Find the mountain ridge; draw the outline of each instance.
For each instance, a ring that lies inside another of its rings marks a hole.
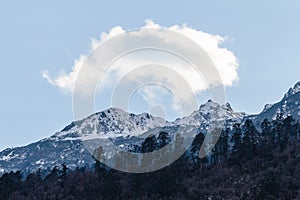
[[[199,109],[193,112],[188,116],[183,117],[170,122],[161,118],[153,116],[147,113],[143,113],[137,114],[129,113],[119,108],[110,108],[93,114],[81,120],[75,121],[71,123],[58,132],[49,137],[40,140],[22,147],[8,148],[0,152],[0,174],[10,171],[21,170],[27,172],[35,171],[39,169],[50,169],[57,165],[64,163],[71,169],[73,168],[92,165],[94,161],[90,153],[87,151],[82,142],[99,137],[110,139],[123,147],[131,143],[141,142],[142,138],[137,137],[151,129],[162,130],[173,130],[172,127],[188,125],[192,125],[196,128],[204,132],[210,124],[216,121],[224,122],[224,127],[231,127],[233,123],[245,121],[247,119],[252,119],[258,128],[261,121],[266,118],[272,120],[279,112],[284,116],[291,115],[300,121],[300,82],[297,82],[293,88],[290,88],[281,101],[267,106],[257,115],[248,115],[242,112],[235,112],[228,103],[221,105],[210,100],[200,106]],[[92,132],[96,130],[95,134]]]

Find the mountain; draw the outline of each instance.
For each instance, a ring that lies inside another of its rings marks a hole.
[[[208,102],[200,106],[199,110],[195,111],[188,116],[175,120],[174,124],[178,125],[182,125],[186,124],[198,126],[208,126],[211,122],[218,121],[230,122],[234,122],[238,121],[244,117],[246,116],[246,114],[241,112],[235,112],[231,107],[229,103],[227,103],[224,105],[219,105],[218,103],[211,101],[213,100],[208,100]]]
[[[153,128],[167,125],[170,123],[158,117],[154,117],[146,113],[144,113],[137,115],[129,113],[117,108],[112,108],[107,110],[94,114],[82,120],[73,122],[62,130],[49,137],[23,147],[12,148],[6,149],[0,153],[0,174],[4,172],[11,171],[21,170],[26,173],[26,172],[35,171],[39,169],[49,170],[53,168],[55,165],[66,164],[68,168],[73,169],[77,167],[92,166],[94,160],[89,152],[84,146],[83,142],[95,138],[99,138],[103,137],[113,139],[116,143],[125,144],[143,140],[139,138],[134,137]],[[97,129],[98,134],[94,134],[94,129]]]
[[[274,104],[266,104],[265,107],[262,112],[255,116],[253,116],[253,120],[257,126],[259,126],[261,121],[263,121],[265,118],[271,121],[276,118],[278,114],[282,115],[282,117],[291,116],[296,119],[300,121],[300,81],[293,86],[295,87],[290,88],[286,94],[284,94],[283,98],[278,102]]]
[[[180,130],[180,127],[191,126],[197,132],[201,132],[205,133],[212,124],[221,124],[226,127],[230,127],[237,122],[242,122],[250,118],[259,127],[261,121],[266,118],[270,120],[275,119],[279,112],[284,116],[292,115],[296,119],[300,120],[300,81],[294,87],[289,89],[280,102],[266,105],[264,110],[260,113],[256,115],[250,115],[240,112],[235,112],[228,103],[224,105],[220,105],[210,100],[201,106],[195,111],[188,116],[183,117],[170,122],[158,117],[154,117],[147,113],[135,114],[126,112],[118,108],[111,108],[94,114],[84,119],[73,122],[60,131],[49,137],[23,147],[10,148],[6,149],[0,153],[0,174],[11,171],[22,170],[25,174],[40,169],[45,170],[49,170],[58,165],[65,164],[68,168],[73,169],[77,167],[92,167],[95,162],[90,153],[85,147],[84,143],[96,139],[107,138],[122,149],[130,149],[132,145],[141,143],[144,137],[151,134],[157,134],[164,131],[173,135]]]
[[[215,120],[223,120],[234,121],[241,120],[246,114],[234,112],[228,104],[221,106],[209,100],[207,103],[200,106],[199,110],[195,111],[189,116],[170,122],[158,117],[154,117],[147,113],[138,114],[128,113],[118,108],[111,108],[94,114],[82,120],[73,122],[60,131],[49,137],[23,147],[12,148],[6,149],[0,153],[0,174],[5,172],[12,171],[21,170],[26,173],[40,169],[49,170],[57,165],[66,164],[68,168],[73,169],[77,167],[91,167],[95,162],[88,150],[85,148],[84,143],[90,140],[101,138],[105,138],[109,139],[122,148],[129,148],[130,144],[136,144],[142,142],[143,138],[138,136],[143,134],[158,133],[162,131],[166,131],[173,134],[177,131],[179,126],[188,125],[192,125],[197,129],[201,128],[205,130],[207,126]]]
[[[132,113],[128,113],[118,108],[112,108],[96,113],[84,119],[79,121],[73,122],[61,131],[55,134],[46,140],[54,140],[58,141],[63,140],[80,140],[84,141],[89,140],[96,138],[105,138],[132,137],[137,136],[144,132],[157,127],[167,126],[171,124],[171,123],[163,119],[158,117],[154,117],[147,113],[144,113],[136,115]]]

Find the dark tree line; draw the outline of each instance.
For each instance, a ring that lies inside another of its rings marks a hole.
[[[23,180],[21,171],[6,173],[0,178],[0,199],[300,199],[300,126],[291,116],[285,117],[278,115],[276,119],[271,122],[265,119],[258,130],[250,119],[241,124],[234,124],[232,128],[222,130],[218,141],[209,155],[204,158],[199,159],[199,150],[206,136],[201,133],[196,135],[189,150],[172,164],[160,170],[148,173],[139,174],[127,173],[108,168],[98,161],[95,162],[94,171],[82,168],[69,171],[65,165],[53,168],[51,172],[44,178],[39,171],[30,174]],[[171,141],[170,134],[163,132],[157,136],[151,135],[144,140],[141,146],[135,146],[133,151],[144,153],[151,152],[167,145]],[[175,138],[174,148],[182,148],[184,139],[179,133]],[[155,162],[159,162],[173,155],[171,148],[158,157]],[[94,154],[96,160],[100,160],[103,156],[103,148],[99,147]],[[115,164],[125,164],[121,154],[115,158]]]

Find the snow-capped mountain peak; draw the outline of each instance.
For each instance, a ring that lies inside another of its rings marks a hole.
[[[82,120],[77,121],[72,123],[66,127],[60,132],[56,133],[51,139],[56,139],[73,140],[75,139],[86,140],[103,137],[108,138],[112,137],[129,136],[137,136],[150,129],[154,128],[168,125],[170,123],[165,120],[159,117],[154,117],[150,114],[146,113],[137,114],[129,113],[119,108],[109,108],[109,109],[96,113]]]
[[[218,121],[233,120],[240,120],[247,114],[243,113],[235,112],[231,107],[229,103],[224,104],[226,105],[221,105],[209,99],[206,103],[201,105],[197,111],[195,111],[190,115],[189,116],[178,119],[175,122],[175,124],[179,125],[183,124],[196,125],[204,124],[208,124],[214,121]]]
[[[290,88],[288,92],[284,95],[284,98],[287,98],[299,92],[300,92],[300,81],[296,83],[293,88]]]
[[[277,115],[280,114],[284,117],[289,116],[293,116],[296,120],[300,120],[300,81],[294,85],[294,87],[289,89],[288,91],[284,96],[282,100],[274,104],[267,104],[261,113],[260,113],[254,117],[254,121],[256,126],[259,127],[262,120],[267,119],[270,121],[276,119]]]
[[[81,120],[73,122],[60,131],[49,137],[23,147],[11,148],[0,152],[0,175],[5,172],[12,171],[21,170],[26,173],[40,169],[52,169],[55,165],[66,164],[68,168],[74,168],[84,166],[90,166],[94,161],[90,153],[86,148],[83,143],[87,141],[104,137],[109,139],[119,146],[121,145],[125,148],[132,144],[142,141],[143,137],[139,137],[142,133],[142,136],[148,133],[158,133],[161,131],[165,131],[171,134],[175,134],[182,127],[188,126],[193,128],[196,132],[209,130],[211,124],[215,124],[230,128],[236,122],[242,122],[246,119],[252,119],[258,128],[261,122],[266,118],[270,120],[279,112],[285,116],[292,115],[295,119],[300,120],[300,82],[298,82],[285,96],[281,101],[271,105],[267,105],[261,113],[257,115],[247,115],[244,113],[234,111],[229,103],[221,105],[211,100],[200,106],[199,109],[193,112],[189,115],[170,122],[158,117],[154,117],[147,113],[135,114],[127,112],[119,108],[111,108],[91,115]]]
[[[267,111],[269,109],[274,105],[272,104],[266,104],[264,107],[263,112]]]

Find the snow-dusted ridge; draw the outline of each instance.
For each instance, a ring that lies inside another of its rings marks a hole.
[[[78,139],[83,140],[87,140],[96,138],[110,138],[126,136],[137,136],[153,128],[171,125],[172,123],[165,120],[159,117],[154,117],[147,113],[135,114],[126,112],[119,108],[112,108],[96,113],[82,120],[77,121],[72,123],[66,127],[60,132],[47,139],[51,139],[58,140],[56,139],[71,140]]]
[[[285,93],[284,98],[287,98],[295,94],[300,92],[300,81],[298,82],[293,86],[295,87],[290,88],[286,94]]]
[[[83,141],[91,140],[97,138],[109,138],[118,145],[125,148],[130,143],[140,142],[142,138],[136,137],[147,133],[163,131],[176,131],[179,126],[194,126],[197,130],[205,132],[205,130],[212,122],[219,121],[224,122],[224,126],[231,127],[234,122],[242,122],[250,118],[259,128],[259,123],[266,118],[270,120],[279,112],[285,115],[291,115],[300,121],[300,81],[295,86],[288,91],[280,102],[271,105],[267,105],[263,111],[257,115],[248,115],[244,113],[234,111],[228,103],[224,105],[220,105],[210,100],[199,107],[199,109],[193,112],[188,116],[183,117],[170,122],[158,117],[154,117],[147,113],[135,114],[126,112],[118,108],[111,108],[91,115],[81,120],[73,122],[60,131],[49,137],[23,147],[9,148],[0,152],[0,174],[14,170],[21,170],[26,173],[40,169],[50,169],[57,165],[65,163],[69,168],[73,168],[92,165],[94,161],[91,155],[84,146]]]
[[[11,148],[0,152],[0,173],[8,171],[21,169],[23,171],[28,172],[40,169],[50,169],[57,165],[64,163],[70,168],[80,167],[93,164],[94,161],[91,155],[86,149],[83,142],[100,138],[108,138],[116,143],[121,147],[125,147],[132,143],[139,142],[143,139],[136,137],[152,130],[156,132],[163,131],[176,131],[179,126],[192,125],[195,129],[204,128],[213,121],[217,120],[218,117],[221,120],[241,120],[244,114],[234,112],[228,104],[221,106],[209,100],[197,110],[190,115],[174,121],[170,122],[158,117],[154,117],[147,113],[135,114],[126,112],[119,108],[111,108],[91,115],[84,119],[73,122],[60,131],[49,137],[23,147]],[[216,115],[211,113],[218,113]]]
[[[257,115],[253,116],[252,119],[254,120],[255,124],[259,129],[260,125],[260,122],[265,119],[267,119],[270,121],[276,118],[279,113],[284,117],[291,116],[293,116],[296,120],[300,120],[300,81],[293,86],[293,87],[289,89],[287,93],[285,93],[281,101],[278,102],[273,104],[266,104],[262,112]]]
[[[233,111],[229,103],[221,106],[219,104],[209,100],[208,102],[200,106],[199,110],[194,111],[191,115],[177,119],[172,122],[170,122],[159,117],[155,117],[147,113],[135,114],[127,112],[119,108],[111,108],[94,114],[82,120],[74,122],[69,125],[59,132],[47,139],[54,140],[91,140],[97,138],[103,138],[128,137],[138,136],[154,128],[169,126],[188,125],[200,126],[202,124],[208,124],[213,121],[220,120],[227,120],[231,119],[238,120],[242,119],[246,114]]]
[[[208,102],[206,103],[201,105],[198,110],[194,111],[191,115],[175,120],[174,124],[179,125],[186,124],[199,126],[204,123],[208,124],[213,121],[217,121],[236,120],[241,120],[244,116],[245,118],[246,114],[241,112],[237,112],[233,111],[229,103],[227,103],[224,105],[219,105],[218,103],[211,101],[213,100],[208,100]]]

